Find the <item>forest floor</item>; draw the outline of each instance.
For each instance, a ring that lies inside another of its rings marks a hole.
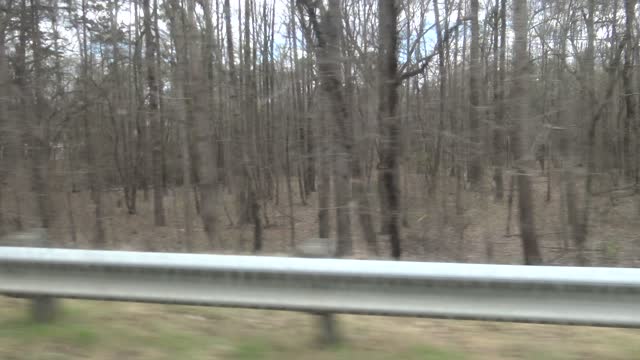
[[[403,197],[405,225],[402,229],[403,260],[521,264],[523,259],[518,226],[517,199],[515,194],[511,212],[508,205],[509,177],[505,175],[505,197],[500,203],[493,200],[493,190],[487,187],[480,191],[462,191],[459,204],[462,211],[456,212],[455,179],[446,179],[434,196],[428,196],[422,176],[414,175],[403,180]],[[592,266],[640,266],[640,195],[633,193],[633,189],[611,191],[612,185],[605,183],[592,199],[586,248],[586,254]],[[185,251],[185,233],[184,209],[182,189],[168,189],[164,200],[167,226],[157,227],[153,225],[151,202],[139,197],[137,214],[129,215],[122,204],[120,191],[104,192],[104,221],[108,249],[166,251]],[[547,178],[538,172],[532,171],[536,228],[544,261],[548,265],[575,265],[576,254],[570,228],[567,224],[566,203],[560,173],[552,173],[550,197],[547,202]],[[293,215],[295,226],[295,239],[291,240],[289,211],[284,184],[281,188],[279,204],[272,201],[263,203],[264,245],[262,255],[286,255],[292,253],[292,244],[317,236],[318,230],[316,193],[311,193],[304,204],[298,196],[294,196]],[[89,248],[94,232],[94,208],[88,192],[71,193],[68,199],[63,193],[54,193],[55,210],[50,235],[55,246]],[[206,252],[248,254],[252,250],[253,225],[236,225],[233,195],[226,193],[221,196],[216,227],[217,240],[213,246],[207,242],[200,222],[194,212],[192,225],[194,252]],[[8,188],[3,196],[3,212],[6,220],[15,216],[19,205],[24,229],[37,224],[32,200]],[[366,250],[366,245],[354,210],[351,217],[354,241],[354,258],[374,258]],[[384,235],[378,235],[380,258],[388,258],[389,246]],[[370,187],[373,220],[379,218],[375,186]],[[578,199],[578,209],[582,207],[581,193],[584,186],[583,178],[576,176]],[[70,213],[75,224],[77,242],[71,242]],[[70,197],[73,206],[68,206]]]
[[[68,300],[63,302],[62,313],[53,324],[37,324],[29,321],[27,301],[0,297],[0,358],[7,360],[47,360],[80,359],[100,360],[131,359],[167,360],[230,359],[317,359],[400,359],[463,360],[521,359],[531,360],[578,359],[640,359],[640,330],[446,320],[361,316],[339,316],[339,328],[344,340],[340,345],[329,348],[318,347],[313,316],[300,313],[259,310],[243,310],[163,305]]]
[[[315,328],[311,315],[283,312],[76,301],[65,301],[62,317],[53,325],[38,325],[28,321],[26,301],[0,297],[0,359],[274,359],[397,359],[640,359],[640,332],[633,330],[405,318],[401,319],[363,316],[340,316],[340,326],[346,339],[343,345],[328,351],[314,347]],[[474,192],[464,190],[460,202],[462,211],[456,214],[454,181],[444,182],[435,196],[428,196],[420,175],[404,179],[406,224],[403,228],[403,260],[522,264],[522,258],[515,199],[508,231],[508,176],[504,201],[495,203],[490,188]],[[587,254],[591,265],[640,267],[640,220],[638,195],[621,190],[604,192],[592,199]],[[151,213],[151,201],[138,200],[138,214],[130,215],[118,204],[121,194],[115,190],[104,194],[107,249],[169,251],[184,251],[184,210],[181,191],[170,189],[165,198],[167,227],[154,227]],[[573,265],[576,256],[567,224],[560,176],[552,176],[550,200],[546,202],[547,180],[540,173],[532,176],[537,230],[545,265]],[[71,208],[65,194],[54,193],[55,210],[50,236],[55,246],[89,248],[94,228],[94,208],[87,192],[71,193]],[[234,224],[233,197],[225,193],[219,211],[217,250],[208,245],[198,219],[193,220],[195,252],[250,254],[253,226]],[[285,190],[281,190],[280,204],[266,203],[268,221],[264,233],[264,255],[286,255],[291,253],[290,222]],[[33,202],[25,193],[4,188],[2,207],[5,225],[20,217],[24,229],[37,225]],[[298,197],[294,198],[295,242],[317,236],[317,208],[313,192],[304,205]],[[369,258],[355,214],[352,218],[354,233],[354,258]],[[378,240],[383,258],[390,252],[381,235]],[[71,242],[70,213],[75,224],[77,242]],[[579,195],[583,181],[577,177]]]

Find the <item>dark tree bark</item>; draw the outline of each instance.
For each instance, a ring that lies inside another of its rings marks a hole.
[[[482,151],[483,147],[480,143],[479,119],[480,115],[480,100],[481,94],[480,82],[482,78],[482,70],[480,62],[480,32],[478,16],[479,8],[478,0],[470,0],[471,39],[470,49],[469,84],[470,89],[469,94],[469,126],[471,147],[471,151],[468,172],[468,178],[472,187],[477,190],[481,185],[483,173],[481,164],[482,158]]]
[[[153,202],[154,224],[157,226],[166,226],[166,221],[164,212],[162,172],[162,143],[161,120],[159,108],[159,91],[156,64],[157,49],[152,26],[153,22],[152,13],[150,7],[150,0],[142,0],[144,18],[145,44],[145,60],[147,75],[148,99],[148,104],[150,121],[150,126],[151,166],[152,170],[150,175],[152,179],[153,189]],[[154,9],[154,14],[158,9]]]
[[[398,87],[399,83],[397,54],[398,46],[398,32],[397,27],[398,7],[395,0],[378,0],[379,49],[378,68],[379,73],[378,92],[378,121],[380,140],[378,175],[381,188],[381,206],[383,227],[388,233],[391,246],[391,256],[395,259],[399,259],[402,254],[399,221],[400,209],[399,157],[401,148],[400,139],[400,122],[396,114],[398,102]]]
[[[493,163],[494,169],[493,178],[495,186],[495,199],[502,202],[504,195],[503,166],[505,165],[504,154],[506,150],[504,144],[504,85],[506,69],[506,0],[501,0],[500,5],[496,7],[495,21],[494,26],[494,69],[495,73],[494,86],[494,91],[495,123],[493,133]]]
[[[635,184],[640,183],[640,171],[637,167],[634,151],[632,144],[632,140],[635,136],[637,143],[638,131],[640,125],[636,123],[636,103],[637,93],[634,87],[633,75],[634,61],[633,57],[634,47],[637,47],[637,41],[633,36],[633,31],[636,15],[635,9],[637,0],[625,0],[625,36],[626,46],[624,55],[623,86],[626,115],[624,119],[623,152],[624,153],[625,165],[629,171],[624,171],[633,177]]]

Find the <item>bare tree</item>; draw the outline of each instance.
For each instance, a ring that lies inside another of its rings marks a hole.
[[[470,0],[470,11],[471,33],[469,77],[470,80],[469,85],[470,89],[469,94],[469,127],[471,147],[471,158],[468,173],[469,180],[474,188],[481,186],[482,178],[482,168],[481,163],[482,155],[481,151],[483,148],[480,143],[480,130],[479,126],[481,89],[480,83],[482,76],[482,70],[480,62],[480,30],[478,17],[479,9],[479,5],[478,0]]]
[[[494,80],[493,84],[494,92],[493,96],[494,108],[494,114],[493,147],[493,161],[494,171],[493,178],[495,186],[495,196],[496,200],[501,201],[504,195],[503,172],[505,147],[504,134],[504,85],[506,70],[506,0],[500,0],[500,5],[496,4],[494,18]]]
[[[333,184],[334,188],[338,239],[337,255],[342,257],[351,255],[353,250],[351,231],[351,221],[349,204],[351,200],[351,193],[350,189],[352,152],[353,145],[349,142],[350,126],[344,96],[343,83],[340,77],[340,39],[341,35],[340,16],[341,0],[330,0],[327,8],[322,10],[322,18],[318,19],[316,4],[308,2],[299,2],[299,11],[308,17],[311,29],[315,38],[316,50],[316,56],[318,64],[318,74],[321,80],[321,87],[326,97],[330,111],[334,119],[331,129],[334,139],[334,146],[335,152],[333,165],[334,169]]]
[[[637,162],[637,151],[633,149],[632,142],[632,138],[636,138],[636,144],[640,127],[637,123],[636,114],[636,107],[637,89],[634,89],[633,69],[634,65],[634,48],[638,48],[637,39],[633,35],[636,16],[636,0],[625,0],[625,31],[624,35],[626,42],[626,46],[624,56],[623,91],[624,91],[625,107],[626,116],[624,120],[623,152],[625,159],[625,163],[629,169],[632,169],[631,174],[636,184],[640,183],[640,173]]]
[[[162,134],[160,130],[161,120],[159,105],[159,89],[156,71],[156,59],[157,53],[156,42],[152,28],[153,19],[150,7],[150,0],[143,0],[142,4],[144,16],[145,46],[145,58],[147,77],[149,117],[151,142],[151,156],[152,170],[151,175],[153,187],[154,220],[155,226],[162,226],[166,225],[163,201],[162,168]],[[153,13],[158,12],[154,6]]]
[[[381,193],[382,223],[388,233],[391,246],[391,256],[396,259],[401,258],[401,243],[399,223],[400,207],[399,161],[400,143],[400,135],[399,122],[395,115],[398,103],[398,62],[397,58],[398,44],[397,26],[398,6],[395,0],[390,1],[378,0],[379,43],[379,61],[378,65],[379,77],[378,84],[379,90],[378,116],[380,137],[379,162],[378,168]]]

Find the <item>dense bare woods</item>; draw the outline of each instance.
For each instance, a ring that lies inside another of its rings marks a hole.
[[[0,227],[4,233],[31,226],[48,227],[57,243],[78,246],[270,253],[290,252],[295,243],[315,233],[337,239],[337,256],[447,259],[493,261],[497,244],[505,244],[505,261],[532,264],[562,262],[593,263],[612,246],[601,234],[619,218],[630,219],[619,230],[638,232],[640,167],[640,73],[638,1],[453,0],[405,1],[343,0],[145,0],[73,1],[1,0],[0,5]],[[634,242],[615,245],[633,251]],[[148,226],[129,234],[126,227]]]

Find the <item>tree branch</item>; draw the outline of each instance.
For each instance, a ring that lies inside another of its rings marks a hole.
[[[320,24],[318,21],[317,14],[316,12],[318,3],[317,1],[307,0],[298,0],[297,3],[299,11],[302,15],[304,9],[311,25],[311,29],[309,29],[304,19],[301,19],[301,25],[303,25],[303,30],[309,33],[313,30],[317,43],[318,48],[324,48],[326,44],[326,41],[323,35]]]
[[[412,77],[420,74],[424,72],[430,61],[438,54],[438,50],[448,42],[451,35],[463,22],[470,19],[467,17],[460,19],[448,29],[446,30],[444,35],[441,41],[437,42],[432,53],[421,59],[416,62],[421,63],[417,68],[401,73],[398,77],[398,82],[401,82]]]
[[[411,45],[410,49],[407,53],[407,61],[401,66],[400,71],[402,73],[408,67],[409,63],[411,57],[415,51],[420,41],[424,35],[435,27],[435,23],[428,28],[423,30],[422,30],[415,40]]]

